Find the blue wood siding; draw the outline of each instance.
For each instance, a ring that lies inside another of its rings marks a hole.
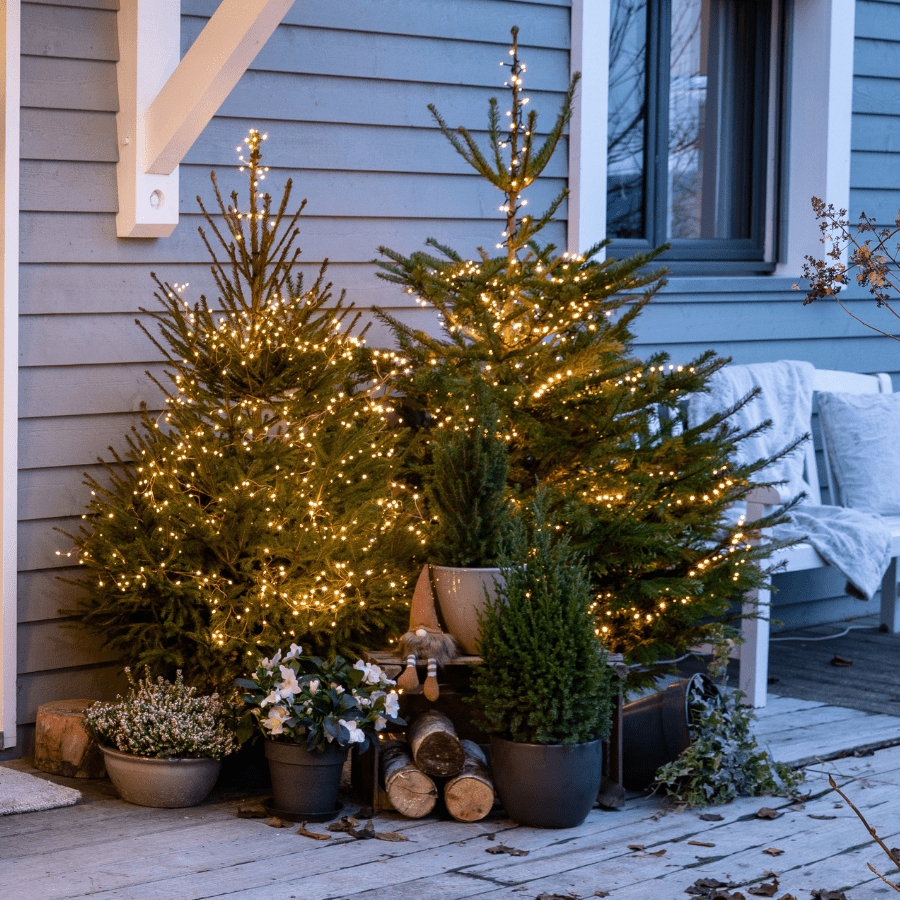
[[[141,400],[158,409],[160,399],[144,370],[160,371],[156,352],[135,325],[140,306],[152,305],[151,270],[168,280],[191,283],[190,294],[209,287],[207,255],[198,237],[197,193],[212,206],[209,169],[216,169],[224,193],[245,185],[236,171],[236,149],[252,126],[265,131],[271,193],[278,195],[287,177],[294,181],[296,199],[309,198],[301,236],[304,263],[312,271],[327,256],[334,285],[363,309],[376,304],[427,324],[405,294],[375,278],[372,261],[380,244],[410,252],[434,234],[466,253],[496,242],[500,231],[499,194],[485,188],[437,131],[426,106],[433,101],[450,124],[484,129],[488,98],[501,93],[510,26],[520,25],[531,100],[551,124],[568,82],[569,0],[347,0],[296,4],[181,165],[181,222],[168,240],[118,240],[115,235],[117,0],[27,0],[23,3],[21,217],[19,520],[19,752],[28,749],[37,704],[56,699],[111,694],[119,665],[97,641],[68,627],[59,610],[70,604],[73,591],[54,577],[68,572],[67,541],[52,528],[76,529],[88,496],[81,473],[101,471],[95,461],[112,445],[120,449]],[[218,5],[217,0],[182,0],[182,47],[186,49]],[[565,151],[533,194],[532,204],[543,204],[566,184]],[[565,244],[564,211],[550,229],[554,240]]]

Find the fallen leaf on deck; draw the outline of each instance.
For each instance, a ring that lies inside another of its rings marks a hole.
[[[328,825],[327,829],[332,832],[351,832],[361,824],[356,818],[348,816],[343,816],[338,822],[334,822]]]
[[[291,827],[293,823],[287,821],[277,816],[273,816],[266,820],[267,825],[274,828],[278,828]]]
[[[763,850],[762,852],[773,857],[781,855],[786,851],[774,847],[770,847]]]
[[[842,803],[839,802],[834,804],[834,808],[843,808],[843,803]]]
[[[697,896],[702,896],[707,894],[714,889],[723,888],[728,888],[732,886],[730,883],[720,881],[714,878],[701,878],[685,889],[685,893]]]
[[[715,843],[691,840],[687,842],[690,845],[706,847],[715,847]]]
[[[808,814],[808,817],[815,819],[822,820],[832,820],[838,818],[838,817],[834,815],[824,814]]]
[[[767,807],[762,807],[755,813],[755,817],[761,819],[766,819],[770,820],[779,817],[780,813],[774,809]]]
[[[889,848],[889,853],[895,862],[900,862],[900,848]]]
[[[486,848],[486,852],[492,854],[501,854],[505,853],[511,856],[523,856],[528,855],[530,851],[509,847],[501,843],[494,847]]]
[[[646,849],[646,845],[642,844],[627,844],[627,849],[634,851],[642,851]]]
[[[375,831],[372,836],[376,839],[384,841],[397,842],[409,841],[410,839],[401,833],[388,831]]]
[[[830,662],[831,666],[842,667],[848,667],[853,665],[853,661],[835,654],[835,655]]]
[[[593,896],[600,897],[607,897],[609,896],[609,892],[607,892],[598,890],[594,892]]]
[[[659,857],[663,856],[667,852],[666,849],[661,849],[657,851],[649,851],[642,855],[648,857]]]
[[[239,807],[236,811],[236,816],[239,818],[246,818],[250,819],[265,818],[269,817],[269,813],[260,805],[255,806]]]
[[[555,893],[551,894],[546,893],[537,894],[536,900],[579,900],[578,895],[570,893],[564,894],[559,894]]]
[[[771,882],[763,882],[759,884],[748,887],[747,892],[755,896],[770,897],[774,896],[778,889],[778,882],[776,878]]]
[[[302,822],[297,832],[298,834],[317,840],[326,840],[331,838],[331,835],[327,834],[318,833],[311,831],[306,828],[306,822]]]
[[[816,889],[811,892],[812,897],[816,900],[847,900],[845,893],[843,891],[835,890]]]
[[[709,813],[699,814],[699,819],[705,821],[723,821],[725,817],[719,814]]]
[[[356,812],[355,817],[360,820],[366,819],[370,819],[374,817],[374,810],[370,807],[362,807]]]

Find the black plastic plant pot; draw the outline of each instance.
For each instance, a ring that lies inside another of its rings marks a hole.
[[[657,770],[662,766],[677,759],[692,743],[689,725],[689,697],[692,685],[696,685],[705,697],[713,697],[718,689],[705,674],[696,674],[690,678],[673,683],[664,690],[625,705],[623,709],[623,785],[630,790],[645,790],[653,781]]]
[[[519,743],[491,736],[491,764],[496,792],[508,816],[519,824],[545,828],[570,828],[580,825],[594,806],[601,783],[603,754],[601,739],[571,746]]]

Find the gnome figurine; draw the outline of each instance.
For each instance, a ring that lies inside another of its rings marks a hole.
[[[410,630],[400,638],[399,653],[408,666],[397,679],[398,686],[406,690],[413,690],[420,685],[416,668],[418,660],[427,660],[427,674],[424,686],[424,695],[432,702],[440,696],[437,678],[437,666],[443,666],[460,654],[460,649],[456,639],[450,634],[443,632],[438,621],[428,567],[425,565],[417,581],[412,600],[410,615]]]

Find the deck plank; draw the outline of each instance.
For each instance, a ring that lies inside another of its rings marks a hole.
[[[772,870],[780,873],[779,892],[807,898],[814,888],[845,889],[850,900],[873,900],[884,896],[884,885],[865,867],[868,860],[888,872],[887,862],[853,814],[828,787],[827,775],[833,775],[892,846],[900,843],[900,716],[827,703],[828,695],[844,700],[865,692],[865,667],[828,670],[851,683],[838,693],[830,680],[817,697],[791,697],[817,676],[801,671],[803,655],[792,647],[791,679],[781,679],[754,724],[754,732],[779,760],[809,759],[805,803],[779,798],[742,798],[713,810],[723,818],[715,823],[700,819],[700,810],[673,811],[660,797],[630,794],[623,811],[593,810],[582,827],[558,831],[519,827],[496,812],[480,823],[464,824],[432,816],[419,821],[381,812],[375,820],[376,829],[402,831],[408,842],[355,841],[341,834],[320,843],[298,835],[295,829],[271,829],[261,820],[236,819],[235,809],[243,801],[236,793],[216,792],[210,802],[189,810],[151,810],[120,802],[107,782],[78,782],[86,799],[74,807],[0,818],[0,896],[26,900],[267,900],[453,900],[530,900],[542,892],[591,898],[595,891],[608,891],[610,900],[677,899],[698,878],[708,876],[745,886]],[[900,652],[900,641],[881,643],[881,634],[850,632],[865,653]],[[485,851],[500,844],[529,851],[527,856],[490,855]],[[849,755],[875,742],[893,744],[868,756]],[[754,818],[764,804],[782,812],[774,821]],[[666,850],[659,858],[627,849],[629,844],[645,844],[647,851]],[[846,652],[816,649],[821,666],[835,652]],[[775,859],[761,852],[772,845],[785,851]],[[693,840],[715,844],[709,848],[688,843]],[[23,760],[11,765],[32,772]]]

